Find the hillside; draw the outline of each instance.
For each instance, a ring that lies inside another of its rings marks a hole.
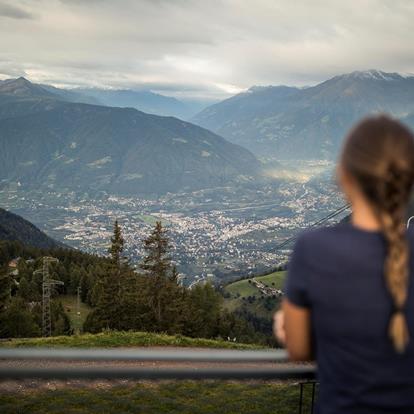
[[[231,283],[225,286],[223,292],[225,308],[234,313],[239,315],[253,325],[254,329],[266,338],[266,343],[274,347],[275,343],[273,336],[272,320],[274,312],[278,310],[281,302],[285,275],[285,271],[279,271],[271,274],[248,279],[245,279]]]
[[[38,87],[20,79],[15,82],[16,91],[24,81],[26,94],[14,94],[9,83],[6,93],[0,93],[0,178],[5,184],[19,182],[22,188],[46,187],[79,190],[102,190],[119,194],[155,194],[227,185],[256,178],[260,172],[260,164],[250,152],[207,130],[175,118],[151,115],[129,108],[116,108],[68,102],[55,99],[46,91],[47,96],[42,96]]]
[[[200,338],[192,338],[180,335],[168,335],[159,333],[145,332],[132,332],[109,331],[96,334],[84,334],[72,336],[61,336],[45,338],[12,339],[0,342],[0,347],[57,347],[88,348],[97,347],[101,348],[128,347],[152,347],[156,346],[217,348],[230,349],[256,349],[263,348],[263,346],[250,344],[236,343],[228,341]]]
[[[381,112],[386,112],[403,119],[414,112],[414,77],[405,77],[395,73],[388,73],[372,70],[336,76],[315,86],[302,89],[287,87],[256,87],[229,99],[207,108],[193,118],[192,121],[221,135],[233,142],[244,146],[257,155],[282,159],[332,159],[336,156],[343,137],[351,126],[364,115]],[[407,118],[408,124],[413,118]]]
[[[0,240],[17,241],[23,244],[39,248],[54,248],[61,247],[64,245],[49,237],[34,225],[28,221],[17,215],[0,208]]]
[[[16,117],[25,116],[30,114],[34,114],[51,109],[61,104],[61,101],[65,101],[65,99],[57,94],[45,89],[42,86],[31,83],[26,79],[22,77],[19,78],[6,80],[0,83],[0,120]]]
[[[79,94],[83,96],[87,96],[94,100],[101,105],[116,107],[127,107],[134,108],[147,113],[165,116],[174,116],[182,119],[186,119],[195,114],[196,111],[191,106],[173,97],[165,96],[148,90],[110,89],[88,88],[76,88],[70,92]],[[89,101],[88,103],[93,103]]]
[[[225,294],[225,306],[230,310],[245,310],[259,317],[267,318],[271,321],[272,316],[279,302],[281,296],[268,293],[264,295],[261,290],[255,283],[255,281],[263,285],[267,288],[279,290],[283,289],[285,274],[284,270],[279,272],[275,272],[268,275],[245,279],[231,283],[225,286],[224,290]]]

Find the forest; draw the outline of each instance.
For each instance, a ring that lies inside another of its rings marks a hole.
[[[67,248],[38,249],[13,241],[0,241],[0,338],[21,337],[36,337],[42,335],[42,274],[35,270],[41,269],[43,256],[56,258],[58,262],[49,264],[49,277],[64,284],[53,286],[51,301],[51,335],[73,335],[74,331],[60,299],[64,295],[75,295],[79,288],[81,301],[93,308],[83,324],[83,332],[97,333],[104,331],[135,331],[179,334],[196,338],[207,338],[230,339],[248,343],[265,343],[269,337],[255,327],[255,321],[243,312],[225,310],[223,292],[210,284],[198,284],[190,290],[179,283],[177,270],[170,256],[170,243],[167,230],[158,221],[143,243],[145,254],[140,263],[132,263],[124,254],[124,240],[119,222],[115,221],[107,257],[102,257]]]

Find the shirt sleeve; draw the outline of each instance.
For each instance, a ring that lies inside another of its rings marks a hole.
[[[299,237],[294,246],[293,251],[288,264],[287,276],[284,289],[285,295],[290,302],[300,307],[310,308],[311,305],[309,297],[308,278],[309,269],[305,261],[305,253],[303,237]]]

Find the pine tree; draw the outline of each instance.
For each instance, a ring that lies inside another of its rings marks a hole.
[[[39,336],[41,332],[40,326],[35,323],[34,313],[30,311],[25,301],[20,297],[13,297],[10,301],[9,305],[5,311],[0,316],[0,337],[28,337]]]
[[[209,283],[202,285],[198,284],[189,292],[188,299],[188,308],[186,313],[188,317],[186,322],[184,334],[193,337],[213,338],[217,336],[218,332],[218,322],[220,317],[222,301],[222,298]]]
[[[5,309],[7,304],[9,301],[11,294],[11,279],[9,274],[6,269],[0,269],[0,313]]]
[[[171,281],[171,277],[176,274],[171,264],[171,259],[168,254],[170,246],[168,235],[161,222],[157,221],[154,229],[144,242],[144,249],[146,254],[140,266],[144,273],[149,279],[148,281],[149,287],[147,295],[153,317],[153,329],[160,331],[170,331],[179,329],[171,328],[177,324],[176,316],[180,314],[180,303],[177,290],[178,287],[176,283]]]
[[[112,237],[111,238],[111,245],[109,249],[111,260],[112,263],[119,268],[121,264],[122,260],[122,254],[124,246],[124,240],[123,238],[121,229],[118,223],[118,220],[115,220],[114,227],[114,232]]]
[[[140,266],[148,275],[161,278],[166,278],[171,268],[171,260],[168,255],[168,251],[170,247],[167,231],[163,227],[161,221],[157,221],[154,229],[148,238],[144,240],[144,249],[146,254]]]
[[[104,329],[119,329],[122,314],[121,305],[121,297],[122,275],[127,265],[122,257],[124,242],[121,229],[116,219],[114,226],[114,232],[111,238],[111,245],[108,251],[110,255],[110,260],[108,265],[102,268],[102,271],[94,288],[94,294],[96,302],[96,307],[94,311],[89,314],[84,327],[85,331],[98,332]]]
[[[19,296],[21,297],[27,302],[31,301],[33,292],[31,291],[30,286],[26,278],[24,277],[23,276],[20,280],[19,284],[18,295]]]

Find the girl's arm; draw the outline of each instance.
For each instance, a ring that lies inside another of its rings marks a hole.
[[[305,307],[301,307],[289,302],[289,300],[285,298],[282,303],[282,307],[280,311],[276,312],[274,319],[274,328],[275,334],[278,340],[285,345],[291,360],[296,361],[308,361],[312,359],[311,332],[310,309]]]

